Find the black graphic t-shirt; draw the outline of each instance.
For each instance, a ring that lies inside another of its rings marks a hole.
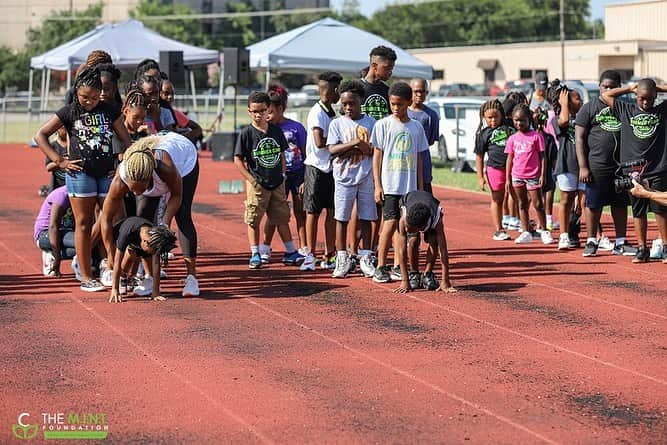
[[[128,247],[140,256],[145,256],[146,252],[141,247],[140,229],[144,226],[152,227],[153,225],[149,220],[139,217],[129,217],[115,224],[113,230],[116,247],[120,252],[124,252]]]
[[[114,105],[100,102],[92,111],[84,111],[74,120],[72,114],[73,105],[67,105],[56,112],[57,117],[62,121],[70,136],[69,160],[83,159],[82,167],[85,173],[91,176],[99,178],[104,176],[114,169],[114,156],[112,148],[113,123],[120,115],[120,110]]]
[[[235,156],[239,156],[247,163],[248,169],[259,185],[271,191],[283,183],[283,172],[281,158],[281,153],[289,147],[281,129],[273,124],[269,124],[266,134],[251,125],[244,128],[239,135],[235,149]]]
[[[362,112],[372,117],[377,120],[380,120],[390,114],[388,94],[389,89],[388,85],[381,81],[371,84],[364,77],[360,80],[364,84],[365,90],[365,94],[361,106]]]
[[[612,176],[616,170],[619,159],[619,147],[621,124],[608,105],[597,99],[583,105],[576,117],[575,125],[585,128],[587,132],[586,142],[589,150],[588,159],[588,164],[594,178]]]
[[[570,120],[568,126],[564,128],[560,128],[558,124],[558,116],[554,116],[551,122],[552,127],[557,137],[558,150],[555,170],[555,174],[559,174],[570,173],[578,176],[579,172],[579,168],[576,155],[575,136],[575,125],[574,120]]]
[[[507,140],[515,131],[513,127],[509,127],[505,125],[500,126],[495,128],[485,127],[477,134],[474,152],[483,158],[485,153],[488,153],[487,166],[499,169],[505,169],[506,166],[507,154],[504,152]]]
[[[667,100],[647,111],[641,110],[636,104],[615,100],[613,110],[621,122],[621,147],[620,158],[621,162],[626,162],[644,158],[647,162],[645,176],[652,176],[667,171],[667,151],[665,147],[667,129],[665,123],[667,115]]]

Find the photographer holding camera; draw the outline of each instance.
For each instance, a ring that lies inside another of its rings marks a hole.
[[[667,92],[667,86],[657,86],[652,79],[642,79],[633,87],[614,88],[603,92],[601,98],[612,110],[621,123],[621,142],[620,161],[630,169],[633,179],[644,179],[650,188],[659,192],[667,191],[667,127],[665,123],[667,115],[667,101],[655,106],[655,102],[658,92]],[[661,239],[667,240],[667,207],[659,202],[633,196],[632,203],[634,222],[639,245],[633,263],[649,262],[650,253],[646,245],[647,221],[647,214],[649,210],[654,212]],[[636,93],[636,104],[627,103],[616,98],[632,92]],[[634,167],[641,165],[642,159],[646,163],[638,172]],[[663,246],[661,258],[667,258],[667,253]],[[629,190],[632,181],[625,181]],[[617,183],[623,184],[624,180]]]

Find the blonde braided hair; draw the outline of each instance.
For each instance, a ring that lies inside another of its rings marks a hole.
[[[158,136],[150,136],[141,139],[133,143],[124,153],[123,158],[125,169],[128,179],[137,182],[148,182],[151,178],[154,171],[157,165],[153,153],[153,149],[158,143],[160,139]]]

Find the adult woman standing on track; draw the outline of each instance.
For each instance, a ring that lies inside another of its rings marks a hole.
[[[187,275],[182,296],[199,296],[199,289],[196,272],[197,233],[192,220],[191,210],[199,174],[199,167],[196,148],[187,138],[176,133],[169,133],[162,135],[145,137],[136,142],[127,150],[112,182],[101,213],[102,237],[109,256],[107,264],[113,264],[114,247],[113,242],[113,219],[123,202],[123,197],[130,191],[137,196],[137,215],[154,222],[161,196],[170,193],[162,223],[169,226],[174,216],[179,229],[179,239],[187,271]],[[145,278],[139,289],[135,289],[135,294],[143,289],[150,292],[152,288],[152,278]]]
[[[84,67],[78,73],[75,81],[72,102],[57,111],[53,117],[41,127],[35,136],[35,140],[46,156],[67,172],[66,185],[76,223],[75,234],[75,247],[79,266],[81,270],[81,290],[91,292],[104,290],[104,286],[91,275],[91,235],[95,214],[95,205],[101,204],[108,192],[114,168],[114,158],[111,139],[114,132],[124,146],[129,147],[131,141],[120,116],[120,111],[117,107],[100,101],[102,85],[99,69]],[[70,139],[69,160],[61,156],[50,146],[48,138],[63,125],[67,129]]]

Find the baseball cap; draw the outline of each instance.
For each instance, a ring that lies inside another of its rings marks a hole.
[[[548,78],[546,74],[541,72],[536,74],[535,79],[535,88],[541,90],[546,90],[548,86]]]

